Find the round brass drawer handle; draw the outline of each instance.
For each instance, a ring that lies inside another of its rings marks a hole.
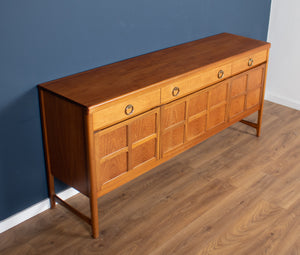
[[[125,114],[127,115],[131,115],[134,111],[134,106],[130,104],[126,106],[125,109]]]
[[[254,61],[251,57],[248,61],[248,65],[250,68],[253,64]]]
[[[224,71],[222,70],[221,69],[218,73],[218,78],[220,79],[224,77]]]
[[[178,95],[180,91],[179,87],[174,87],[172,91],[172,95],[175,96],[177,96]]]

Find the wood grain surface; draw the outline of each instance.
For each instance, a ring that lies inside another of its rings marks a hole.
[[[254,57],[254,66],[263,62],[267,59],[266,50],[270,47],[269,43],[235,35],[226,33],[222,33],[217,35],[161,50],[97,68],[84,72],[39,85],[41,87],[68,99],[90,109],[94,108],[103,103],[108,101],[146,88],[156,84],[178,78],[182,75],[186,75],[204,68],[202,75],[204,79],[203,83],[208,85],[218,80],[217,73],[223,68],[225,73],[223,79],[231,75],[231,66],[230,62],[237,61],[236,73],[247,69],[248,57]],[[256,61],[256,53],[265,55]],[[241,62],[247,66],[241,66]]]
[[[0,235],[0,255],[21,254],[57,254],[150,255],[162,255],[235,254],[239,255],[260,254],[289,255],[300,254],[300,111],[295,110],[265,101],[263,126],[261,137],[255,137],[255,129],[245,125],[238,123],[132,181],[98,199],[100,238],[96,240],[90,238],[90,226],[59,205],[57,209],[49,210],[5,232]],[[80,193],[67,201],[84,213],[89,214],[89,200]],[[257,115],[252,115],[247,119],[255,120]]]

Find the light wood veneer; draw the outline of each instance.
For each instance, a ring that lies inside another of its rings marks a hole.
[[[93,237],[98,238],[99,232],[97,198],[144,173],[181,152],[217,133],[238,121],[242,122],[256,128],[258,137],[260,135],[267,64],[270,44],[268,43],[230,34],[224,33],[133,58],[53,81],[39,85],[39,91],[49,191],[51,207],[55,207],[55,201],[62,204],[92,225]],[[56,195],[54,189],[54,177],[75,188],[90,199],[91,218],[89,218],[67,204]],[[258,122],[254,123],[242,120],[247,116],[258,111]]]

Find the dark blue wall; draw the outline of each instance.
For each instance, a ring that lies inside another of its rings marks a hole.
[[[0,221],[47,197],[47,189],[42,144],[37,89],[37,84],[120,60],[207,36],[222,32],[230,32],[258,39],[265,40],[267,36],[268,24],[271,0],[126,0],[108,0],[104,1],[94,0],[53,0],[49,1],[33,0],[1,0],[0,5]],[[61,190],[63,185],[58,185]]]

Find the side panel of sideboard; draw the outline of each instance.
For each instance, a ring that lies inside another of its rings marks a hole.
[[[75,188],[87,196],[89,196],[89,189],[88,174],[86,168],[86,160],[84,120],[84,110],[79,106],[47,91],[40,89],[41,111],[43,122],[43,127],[44,141],[48,141],[44,143],[45,155],[47,161],[48,175],[51,174],[68,185]]]

